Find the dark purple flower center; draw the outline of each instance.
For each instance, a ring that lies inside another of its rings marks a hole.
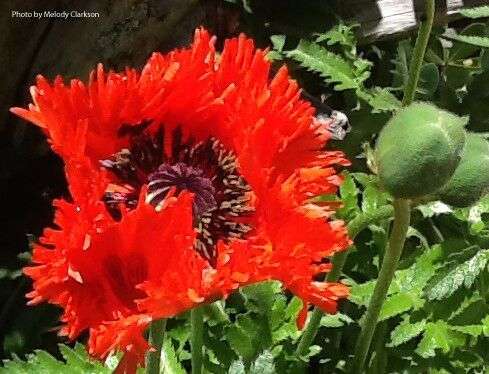
[[[195,142],[191,139],[184,141],[180,130],[176,129],[171,134],[172,153],[168,156],[164,151],[165,132],[161,129],[154,134],[147,131],[148,123],[129,127],[125,125],[123,136],[128,136],[130,144],[128,148],[123,149],[109,158],[101,161],[101,165],[112,173],[115,179],[110,190],[105,193],[104,202],[114,218],[121,219],[121,206],[131,209],[136,206],[141,187],[147,185],[146,201],[157,208],[172,189],[177,194],[183,191],[188,191],[194,193],[193,212],[194,225],[198,233],[194,248],[214,266],[216,259],[216,244],[218,240],[226,241],[230,238],[241,238],[252,228],[240,220],[252,212],[252,208],[248,204],[250,187],[238,171],[234,153],[228,150],[216,139],[212,138],[202,142]]]
[[[148,188],[147,201],[157,207],[165,198],[171,188],[175,188],[177,193],[186,190],[194,193],[194,217],[199,218],[205,213],[216,208],[217,204],[215,197],[215,189],[210,179],[202,176],[203,172],[199,169],[180,162],[174,165],[166,164],[160,165],[156,171],[149,175],[148,180]]]

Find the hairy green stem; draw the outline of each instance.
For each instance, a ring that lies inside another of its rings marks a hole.
[[[369,305],[366,312],[361,331],[356,344],[355,355],[351,368],[350,373],[355,374],[362,373],[381,309],[385,299],[400,258],[409,226],[410,220],[410,205],[409,201],[397,198],[394,202],[394,222],[392,231],[379,274]],[[416,91],[423,62],[433,23],[435,7],[435,0],[426,0],[425,5],[425,19],[422,23],[419,30],[411,61],[408,81],[405,87],[402,105],[406,106],[410,105],[414,100]]]
[[[153,348],[153,350],[147,353],[146,360],[146,374],[159,374],[160,372],[161,353],[164,337],[166,326],[166,319],[161,319],[152,322],[149,329],[149,342]]]
[[[382,321],[384,322],[378,324],[374,337],[375,351],[375,358],[373,361],[372,367],[370,368],[370,372],[377,374],[384,374],[386,369],[387,361],[387,356],[385,346],[385,339],[387,331],[387,321]]]
[[[371,224],[392,217],[394,211],[392,206],[389,205],[378,208],[377,210],[367,213],[360,214],[349,222],[347,226],[347,229],[350,239],[354,239],[356,235]],[[296,350],[296,356],[300,357],[304,356],[312,343],[318,331],[323,313],[317,306],[313,311],[310,319],[302,335]],[[339,278],[341,274],[348,255],[349,251],[343,251],[334,255],[332,261],[333,267],[330,273],[328,273],[326,280],[329,282],[336,282]]]
[[[356,344],[354,361],[349,373],[356,374],[362,373],[366,358],[377,323],[380,311],[385,299],[400,258],[409,226],[410,220],[410,208],[409,201],[397,198],[394,202],[394,223],[377,281],[363,322],[361,331]]]
[[[198,307],[191,310],[191,354],[192,374],[202,374],[203,362],[203,334],[204,322],[203,324],[204,311],[203,307]]]
[[[426,0],[425,11],[425,16],[426,18],[422,23],[419,29],[418,34],[411,61],[409,71],[409,77],[405,87],[402,105],[406,106],[412,103],[414,99],[424,58],[425,53],[432,27],[434,18],[435,6],[435,0]]]

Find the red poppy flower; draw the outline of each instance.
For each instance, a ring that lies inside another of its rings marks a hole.
[[[336,312],[337,300],[347,296],[349,290],[343,285],[316,281],[317,275],[331,270],[325,258],[348,247],[349,241],[342,223],[331,219],[335,205],[315,205],[310,198],[318,194],[335,193],[341,181],[334,170],[334,165],[348,165],[341,152],[324,152],[324,146],[329,137],[327,129],[315,122],[311,105],[302,99],[296,82],[290,79],[285,66],[269,80],[270,64],[265,57],[266,51],[256,50],[252,41],[243,36],[227,41],[221,56],[216,55],[213,40],[206,31],[198,29],[192,47],[165,54],[154,53],[140,73],[128,68],[124,73],[104,72],[100,65],[91,75],[88,85],[73,79],[68,87],[59,76],[52,84],[41,76],[31,90],[33,102],[28,109],[12,108],[13,112],[43,128],[53,148],[64,160],[71,198],[56,200],[55,229],[47,229],[33,253],[33,264],[24,271],[35,282],[29,296],[31,304],[47,301],[64,308],[62,333],[74,338],[88,328],[90,332],[89,348],[92,355],[103,358],[115,348],[126,352],[127,368],[141,362],[148,347],[142,333],[151,320],[174,316],[197,305],[224,297],[240,286],[274,278],[306,302],[317,305],[327,312]]]

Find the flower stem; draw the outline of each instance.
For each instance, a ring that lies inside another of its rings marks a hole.
[[[149,329],[149,342],[154,350],[149,352],[146,357],[146,374],[159,374],[160,372],[161,353],[164,337],[166,326],[166,319],[160,319],[152,322]]]
[[[404,94],[402,102],[403,107],[412,103],[414,99],[424,58],[425,53],[432,27],[434,18],[435,6],[435,0],[426,0],[425,5],[425,14],[426,18],[419,28],[417,40],[414,48],[409,70],[409,77],[404,90]]]
[[[377,323],[379,314],[383,304],[400,258],[409,226],[410,220],[410,208],[409,201],[397,198],[394,202],[394,222],[389,242],[375,287],[367,310],[360,334],[357,341],[354,360],[351,368],[350,373],[355,374],[362,373],[366,358]]]
[[[393,213],[393,207],[389,205],[378,208],[378,209],[372,212],[360,214],[350,221],[347,226],[347,229],[350,239],[354,239],[356,235],[371,224],[392,217]],[[310,319],[302,335],[296,350],[296,356],[299,358],[306,354],[316,335],[320,325],[321,318],[323,313],[317,306],[313,311]],[[339,278],[341,274],[348,255],[350,251],[343,251],[334,255],[332,261],[333,267],[331,271],[327,276],[326,281],[331,282],[336,282]]]
[[[353,374],[360,374],[363,370],[372,339],[377,323],[380,312],[399,261],[401,255],[410,221],[410,206],[409,201],[397,198],[394,202],[394,222],[392,231],[374,291],[367,309],[361,331],[356,344],[354,361],[350,371]],[[435,7],[435,0],[425,0],[425,14],[426,18],[419,28],[418,34],[411,61],[408,81],[405,87],[402,105],[407,106],[413,102],[415,95],[424,58],[433,23]]]
[[[191,354],[192,374],[202,374],[203,362],[203,332],[204,322],[203,324],[204,311],[203,307],[197,307],[191,310]]]

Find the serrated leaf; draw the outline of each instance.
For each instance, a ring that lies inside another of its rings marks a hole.
[[[459,10],[459,13],[464,16],[472,19],[489,17],[489,6],[483,6],[479,7],[462,9]]]
[[[352,176],[348,173],[344,173],[344,178],[343,182],[340,187],[340,197],[342,202],[342,206],[337,212],[338,216],[344,219],[351,219],[360,212],[360,208],[358,206],[358,197],[359,191],[356,185]]]
[[[301,334],[297,327],[296,320],[299,313],[302,308],[303,303],[299,298],[293,297],[287,305],[284,297],[279,297],[272,310],[270,321],[271,334],[273,343],[276,344],[282,341],[290,338],[295,339]]]
[[[391,336],[391,340],[389,344],[390,347],[395,347],[405,343],[410,340],[416,337],[422,333],[426,325],[426,320],[422,320],[418,322],[412,323],[406,318],[392,331]]]
[[[400,314],[420,305],[423,303],[421,299],[415,295],[410,293],[405,292],[401,292],[390,296],[386,299],[382,307],[379,317],[379,321],[385,320]]]
[[[325,79],[326,83],[332,84],[335,90],[339,91],[349,89],[356,89],[360,87],[360,83],[369,77],[363,73],[357,76],[353,67],[340,56],[330,52],[316,43],[310,42],[302,39],[296,49],[286,52],[286,56],[293,59],[298,62],[306,69],[317,73]]]
[[[331,29],[324,33],[318,35],[316,41],[318,43],[326,41],[328,46],[329,45],[339,44],[343,46],[350,48],[350,51],[354,52],[356,44],[356,38],[353,29],[356,25],[348,26],[340,22]]]
[[[272,339],[274,344],[278,343],[287,339],[290,338],[296,339],[300,334],[300,333],[295,322],[296,321],[291,321],[283,323],[277,329],[272,332]]]
[[[248,313],[238,315],[234,324],[231,325],[226,328],[225,336],[233,350],[248,363],[261,351],[272,344],[273,340],[272,332],[270,330],[268,322],[264,316],[254,313],[248,312]]]
[[[285,318],[289,320],[294,319],[294,321],[297,317],[303,306],[303,303],[301,299],[297,297],[293,297],[287,306],[285,312]]]
[[[262,314],[266,314],[272,307],[275,301],[275,296],[281,292],[281,286],[280,282],[274,281],[268,281],[262,282],[256,284],[250,285],[241,289],[241,293],[245,296],[246,301],[246,305],[249,310],[254,310]]]
[[[185,370],[178,361],[175,350],[170,338],[164,340],[162,351],[162,366],[164,374],[185,374],[186,372]]]
[[[350,291],[349,300],[357,305],[361,305],[365,306],[369,304],[368,303],[375,287],[375,281],[371,281],[361,284],[356,284],[351,287]]]
[[[372,113],[388,112],[395,111],[401,107],[401,103],[388,89],[379,87],[374,87],[370,89],[363,89],[357,90],[357,95],[368,103],[372,108]]]
[[[475,337],[477,337],[482,333],[483,327],[482,325],[474,325],[454,326],[450,325],[449,328],[454,331],[456,331]]]
[[[272,331],[280,327],[280,326],[283,322],[283,318],[287,304],[286,299],[283,295],[279,295],[274,302],[274,303],[270,312],[270,326],[272,330]]]
[[[250,368],[249,374],[275,374],[276,372],[273,355],[269,351],[265,351],[259,355],[253,363]]]
[[[77,349],[72,349],[64,344],[60,344],[59,347],[61,353],[66,362],[66,365],[72,369],[74,373],[77,372],[82,374],[86,372],[90,367],[90,362],[86,359],[88,358],[85,352],[84,347],[77,343]],[[83,351],[83,354],[79,353]]]
[[[15,358],[12,360],[5,360],[0,368],[0,373],[5,374],[25,373],[29,374],[46,373],[72,374],[75,373],[108,374],[113,371],[101,363],[90,358],[83,346],[76,344],[75,350],[65,345],[60,345],[60,350],[65,361],[60,361],[47,352],[39,350],[32,354],[28,355],[26,361]]]
[[[236,360],[238,361],[234,361],[229,368],[228,373],[229,374],[246,374],[245,366],[242,360]]]
[[[236,325],[230,325],[225,331],[225,336],[231,347],[235,351],[238,356],[243,357],[247,361],[251,360],[255,354],[255,348],[253,347],[253,343],[251,339],[247,333],[243,329]]]
[[[440,350],[444,353],[448,353],[451,348],[463,346],[465,342],[464,335],[458,332],[450,330],[448,325],[443,321],[437,321],[435,322],[431,322],[427,324],[422,339],[418,345],[415,352],[424,358],[434,357],[436,354],[436,350]]]
[[[336,328],[341,327],[345,325],[350,324],[354,322],[350,317],[344,314],[338,312],[335,314],[324,314],[321,319],[320,324],[321,326],[329,328]]]
[[[272,43],[273,49],[279,52],[282,52],[286,40],[286,36],[282,34],[283,35],[272,35],[270,38],[270,39]]]
[[[444,277],[437,281],[426,293],[429,300],[441,300],[451,295],[463,285],[468,288],[471,287],[477,277],[486,266],[489,258],[489,250],[480,250],[477,254],[467,261],[459,265],[452,270]]]
[[[403,90],[409,78],[409,66],[412,56],[412,51],[413,49],[409,40],[404,40],[398,43],[396,58],[392,62],[394,63],[395,69],[391,71],[393,74],[393,87],[397,90]],[[428,96],[433,95],[438,86],[439,80],[439,72],[437,66],[432,63],[423,63],[420,74],[420,78],[416,92],[421,95]]]
[[[374,183],[368,183],[365,187],[362,196],[362,211],[367,214],[377,210],[378,208],[387,204],[386,194],[378,189]]]
[[[396,58],[392,61],[395,67],[395,69],[391,71],[393,75],[393,86],[397,89],[402,89],[405,85],[409,77],[409,62],[411,57],[412,49],[411,45],[410,40],[403,40],[398,43],[397,47],[397,51]]]
[[[463,300],[459,303],[446,320],[450,321],[454,319],[459,319],[464,317],[466,313],[470,314],[470,310],[479,303],[484,303],[483,299],[478,292],[475,292],[470,295],[465,296]]]
[[[270,39],[272,43],[273,50],[269,51],[267,55],[267,58],[273,61],[277,61],[283,59],[282,51],[285,44],[286,39],[286,35],[271,35]]]

